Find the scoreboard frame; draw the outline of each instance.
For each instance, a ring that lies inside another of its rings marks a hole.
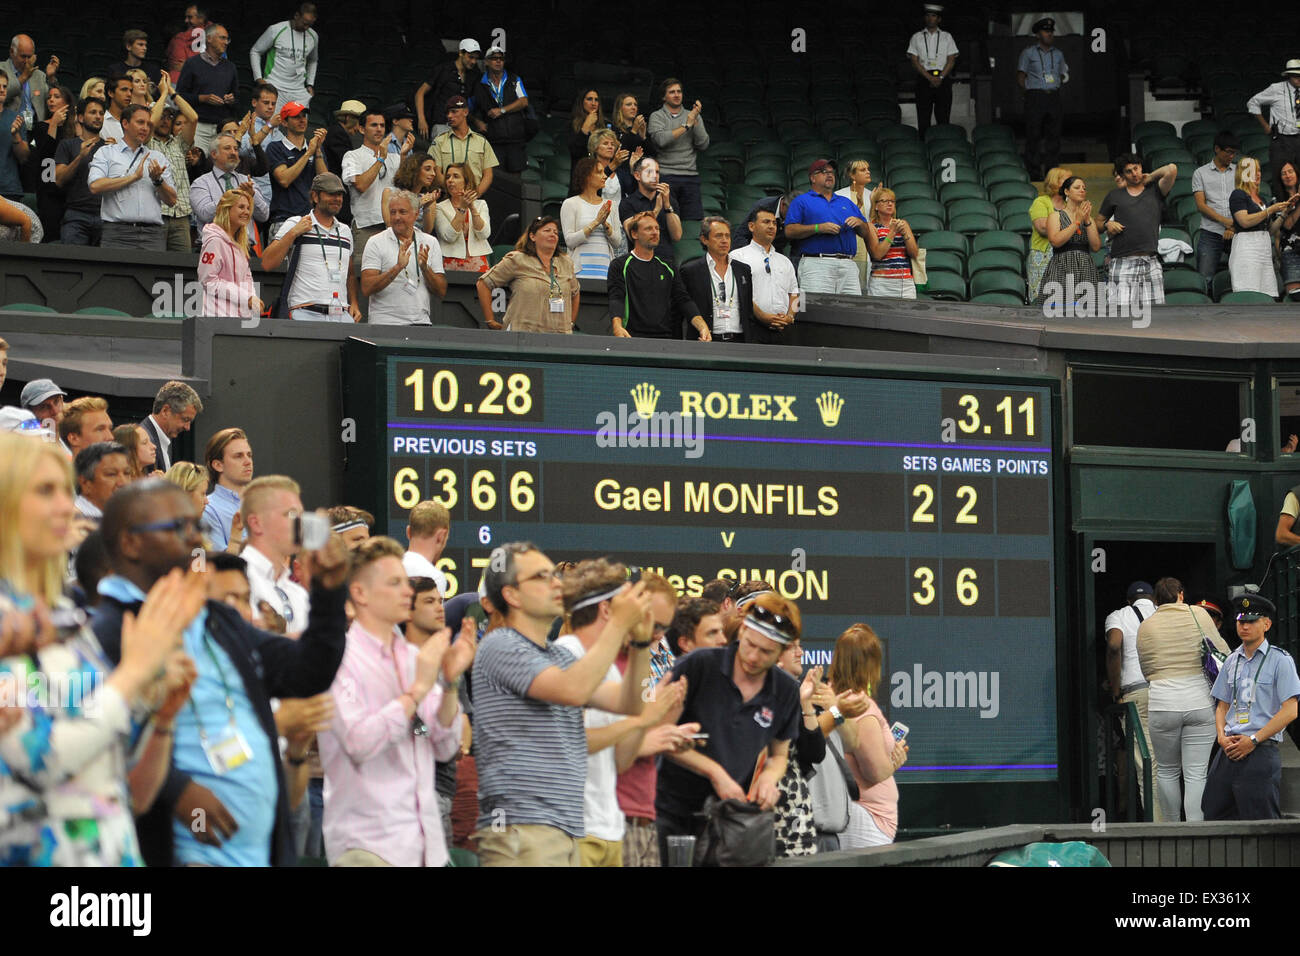
[[[1048,374],[985,372],[971,363],[963,368],[882,365],[888,354],[869,353],[869,361],[856,360],[852,351],[792,350],[814,358],[764,348],[751,358],[743,346],[702,347],[697,343],[618,341],[612,345],[587,345],[588,337],[512,336],[498,344],[387,344],[353,336],[344,343],[342,367],[343,407],[354,440],[344,444],[344,476],[348,503],[370,509],[387,531],[389,523],[387,369],[390,356],[407,362],[444,359],[498,367],[503,378],[515,371],[517,362],[658,368],[676,373],[690,370],[869,378],[1048,390],[1051,408],[1042,410],[1043,420],[1051,421],[1050,480],[1053,498],[1051,513],[1054,573],[1057,773],[1055,781],[1000,782],[966,781],[911,783],[900,773],[900,824],[913,833],[942,832],[947,828],[1072,820],[1082,805],[1085,782],[1082,697],[1090,683],[1088,676],[1075,674],[1077,661],[1069,646],[1067,620],[1078,604],[1068,589],[1073,561],[1067,533],[1067,500],[1061,383]],[[955,452],[963,447],[960,440],[952,445]],[[944,412],[952,403],[945,395]]]

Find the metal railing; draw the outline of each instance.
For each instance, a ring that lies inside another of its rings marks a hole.
[[[1283,648],[1294,656],[1300,649],[1300,546],[1281,551],[1274,555],[1272,571],[1274,584],[1273,597],[1277,612],[1273,628],[1268,635],[1269,643]]]
[[[1109,706],[1104,712],[1105,725],[1104,742],[1106,775],[1105,811],[1108,820],[1119,820],[1119,783],[1113,733],[1114,721],[1119,720],[1123,727],[1123,746],[1122,755],[1128,770],[1124,775],[1127,800],[1124,818],[1130,822],[1152,822],[1155,797],[1150,749],[1134,701]],[[1140,792],[1134,764],[1135,753],[1140,759],[1143,785]],[[1142,801],[1140,793],[1145,793],[1146,799]],[[1141,818],[1137,815],[1141,805]]]

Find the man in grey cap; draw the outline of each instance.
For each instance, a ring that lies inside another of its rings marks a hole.
[[[1282,73],[1283,79],[1270,85],[1250,98],[1247,103],[1247,110],[1256,116],[1263,129],[1271,135],[1269,158],[1274,196],[1286,196],[1280,181],[1280,170],[1283,163],[1289,161],[1300,171],[1300,59],[1289,59]],[[1270,110],[1267,120],[1262,111],[1266,105]]]
[[[1215,722],[1220,751],[1211,764],[1201,804],[1205,820],[1280,819],[1281,754],[1278,747],[1284,730],[1297,716],[1300,681],[1294,660],[1284,649],[1270,645],[1265,636],[1277,611],[1271,601],[1253,593],[1233,600],[1237,631],[1243,643],[1224,660],[1211,693],[1217,703]]]
[[[23,389],[20,396],[20,403],[23,408],[31,411],[38,421],[44,423],[48,422],[50,427],[56,427],[63,416],[65,399],[68,394],[60,389],[50,378],[32,380]]]
[[[457,57],[438,66],[429,78],[417,89],[414,100],[420,137],[431,141],[451,128],[445,123],[446,114],[445,103],[454,96],[460,96],[468,100],[481,78],[478,63],[481,49],[477,41],[472,38],[465,38],[460,43]]]
[[[288,258],[289,264],[281,296],[291,318],[310,321],[359,322],[361,317],[357,276],[352,268],[353,242],[351,229],[338,218],[345,193],[344,183],[336,174],[318,173],[311,182],[310,197],[313,208],[306,215],[287,219],[277,239],[263,251],[262,264],[266,269],[275,269]]]
[[[1144,737],[1150,741],[1148,717],[1148,682],[1144,677],[1138,660],[1137,635],[1140,624],[1155,612],[1152,585],[1145,581],[1134,581],[1128,587],[1126,598],[1128,604],[1108,614],[1104,625],[1107,647],[1107,670],[1112,698],[1116,702],[1126,704],[1130,702],[1135,703]],[[1140,773],[1138,777],[1139,793],[1146,802],[1145,779]],[[1163,818],[1158,803],[1153,801],[1153,821]],[[1133,769],[1141,763],[1135,741]],[[1156,763],[1152,753],[1152,778],[1154,782],[1156,772]]]

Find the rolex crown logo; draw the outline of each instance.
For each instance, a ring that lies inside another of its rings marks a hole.
[[[827,427],[833,428],[837,425],[844,406],[844,401],[836,392],[823,392],[816,400],[816,404],[819,410],[823,424]]]
[[[660,395],[660,390],[651,383],[643,381],[630,390],[637,414],[644,419],[649,419],[655,412]]]

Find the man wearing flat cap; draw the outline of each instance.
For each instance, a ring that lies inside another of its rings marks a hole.
[[[1063,53],[1054,46],[1054,18],[1046,17],[1035,22],[1032,29],[1039,42],[1025,48],[1019,57],[1017,83],[1025,91],[1026,163],[1032,179],[1042,180],[1048,170],[1058,165],[1063,119],[1063,109],[1060,92],[1063,84],[1068,78],[1068,67]]]
[[[1269,163],[1273,179],[1273,193],[1284,197],[1280,176],[1282,163],[1290,161],[1300,170],[1300,59],[1289,59],[1282,73],[1283,79],[1270,85],[1250,98],[1247,103],[1247,110],[1256,116],[1263,129],[1271,135]],[[1263,115],[1266,105],[1269,111],[1268,119]]]
[[[912,36],[906,52],[913,67],[919,75],[916,85],[917,128],[923,136],[929,125],[932,110],[936,124],[949,123],[952,100],[952,74],[958,54],[958,48],[951,34],[939,28],[943,6],[936,4],[924,4],[925,28]]]
[[[1212,762],[1201,804],[1206,820],[1280,819],[1281,756],[1279,749],[1283,730],[1296,718],[1300,684],[1295,662],[1285,650],[1269,644],[1265,636],[1277,611],[1271,601],[1253,593],[1236,598],[1231,604],[1242,645],[1230,654],[1221,666],[1211,694],[1216,699],[1216,732],[1221,751]]]

